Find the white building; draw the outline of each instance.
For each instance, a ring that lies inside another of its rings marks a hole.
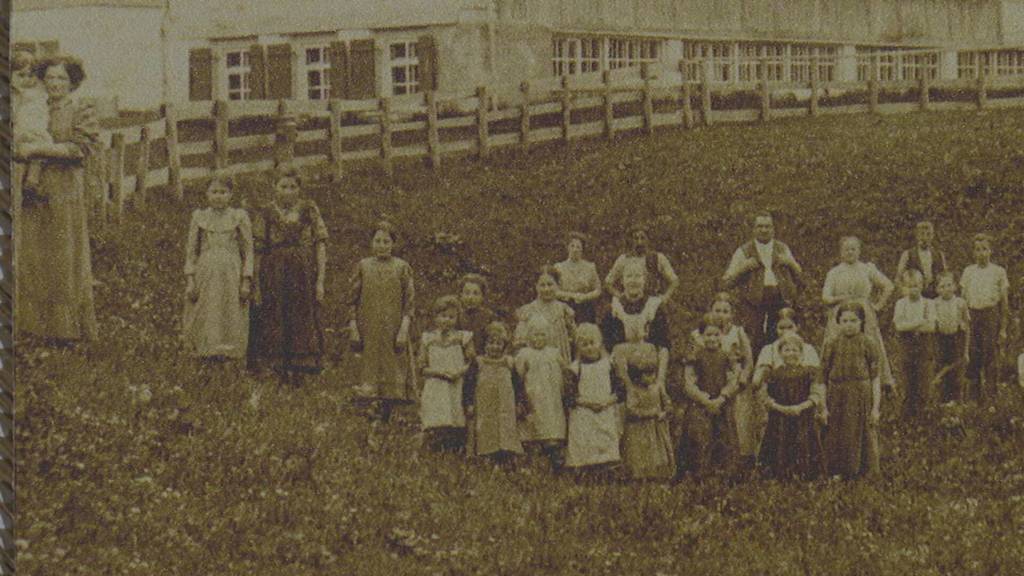
[[[822,80],[857,81],[867,77],[875,53],[881,80],[972,77],[983,70],[992,75],[1024,75],[1024,0],[288,0],[15,0],[13,23],[14,41],[53,42],[85,59],[89,75],[87,93],[117,95],[122,107],[154,107],[163,101],[278,98],[420,98],[420,92],[433,87],[443,95],[466,96],[484,84],[500,97],[516,93],[522,80],[550,79],[563,75],[593,75],[647,63],[663,70],[685,70],[694,77],[709,63],[713,81],[738,82],[757,80],[808,81],[813,61]]]

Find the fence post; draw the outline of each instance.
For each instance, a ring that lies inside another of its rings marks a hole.
[[[614,111],[612,97],[611,75],[609,70],[602,71],[603,95],[604,129],[605,136],[609,139],[613,139],[615,133],[614,118]]]
[[[987,106],[987,76],[984,70],[979,70],[979,75],[977,79],[977,106],[980,111]]]
[[[178,131],[176,110],[173,104],[163,104],[163,112],[165,119],[165,132],[168,161],[168,182],[175,196],[178,200],[182,200],[184,195],[183,190],[183,184],[181,176],[181,161],[180,152],[178,144]]]
[[[701,100],[702,118],[704,126],[709,126],[713,125],[712,114],[711,75],[711,64],[709,60],[704,60],[701,94]]]
[[[476,91],[478,100],[477,117],[478,139],[478,153],[480,158],[483,159],[487,157],[489,152],[489,123],[488,116],[489,100],[486,86],[479,86]]]
[[[217,100],[214,105],[215,128],[214,137],[214,168],[218,170],[226,168],[229,163],[229,153],[227,145],[228,138],[229,116],[228,103],[223,100]]]
[[[435,170],[440,169],[441,161],[438,120],[438,111],[436,99],[436,93],[433,89],[425,92],[425,99],[427,111],[427,135],[428,163],[431,168]]]
[[[124,189],[124,182],[125,142],[124,135],[119,132],[112,133],[111,146],[112,153],[111,172],[111,192],[112,200],[115,205],[115,218],[119,223],[123,215],[125,202]]]
[[[388,177],[393,176],[392,147],[391,110],[391,103],[390,98],[386,97],[379,98],[380,124],[380,150],[383,167]]]
[[[694,124],[693,110],[692,105],[692,92],[691,85],[687,76],[687,63],[684,61],[680,63],[680,69],[682,81],[681,92],[682,90],[682,124],[685,129],[692,129]]]
[[[645,133],[649,134],[653,133],[653,100],[650,82],[650,72],[648,63],[641,63],[641,74],[643,81],[642,101],[643,111],[643,128]]]
[[[813,117],[819,115],[819,75],[818,73],[819,65],[817,57],[811,59],[810,84],[810,89],[811,91],[809,103],[809,115]]]
[[[150,131],[148,126],[141,126],[140,133],[139,149],[136,167],[136,183],[134,193],[136,197],[135,201],[139,207],[144,206],[146,202],[147,179],[149,170],[150,158]]]
[[[523,81],[520,86],[522,100],[520,114],[520,141],[521,145],[524,149],[528,149],[529,145],[530,121],[530,85],[528,81]]]
[[[930,99],[930,85],[927,72],[925,69],[919,81],[919,103],[921,111],[926,111],[929,109]]]
[[[110,198],[109,194],[111,178],[111,171],[113,151],[108,148],[102,148],[97,158],[100,164],[99,175],[100,203],[100,214],[104,223],[109,219],[109,206]]]
[[[333,97],[329,102],[330,122],[329,137],[330,135],[330,155],[332,174],[332,178],[334,182],[339,182],[344,178],[343,151],[341,129],[342,114],[341,101]]]
[[[561,81],[561,86],[562,122],[561,126],[562,130],[562,138],[565,143],[568,143],[570,138],[571,116],[571,94],[569,88],[569,80],[568,76],[562,76]]]
[[[873,114],[878,112],[879,96],[879,69],[878,54],[871,54],[871,70],[867,85],[868,91],[868,104],[869,112]]]
[[[762,80],[760,83],[760,95],[761,105],[760,118],[762,122],[766,122],[770,119],[771,113],[771,99],[769,85],[767,80]]]
[[[295,118],[289,114],[287,100],[281,99],[278,103],[274,152],[275,162],[278,166],[292,162],[295,156],[295,144],[297,133],[297,122]]]

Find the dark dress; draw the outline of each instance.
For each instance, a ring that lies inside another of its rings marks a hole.
[[[730,472],[735,466],[738,453],[738,439],[732,403],[725,403],[718,415],[713,415],[693,400],[688,406],[681,443],[676,452],[680,461],[680,471],[698,474],[707,474],[715,470]],[[720,349],[716,350],[701,349],[695,353],[690,363],[696,375],[696,386],[713,400],[717,398],[727,386],[733,361],[730,354]]]
[[[766,434],[760,452],[761,462],[773,476],[780,478],[812,478],[825,472],[820,440],[815,430],[814,409],[808,409],[796,417],[787,416],[774,411],[769,412]],[[787,406],[801,404],[809,398],[817,370],[811,366],[784,366],[771,369],[766,380],[767,393],[778,405]]]
[[[822,380],[827,387],[829,415],[829,428],[825,443],[826,456],[830,474],[854,477],[879,470],[879,450],[877,429],[870,424],[873,396],[872,380],[879,377],[880,365],[884,360],[875,341],[862,333],[851,336],[840,335],[826,341],[821,358]]]
[[[294,371],[319,372],[324,351],[324,339],[316,293],[317,267],[316,255],[317,245],[327,240],[327,231],[316,204],[308,200],[302,200],[287,214],[273,204],[262,210],[254,223],[254,241],[258,258],[258,305],[253,308],[251,325],[250,352],[252,357],[279,361],[283,370]]]
[[[470,331],[473,335],[473,341],[475,350],[479,354],[484,354],[484,350],[486,331],[487,326],[496,319],[496,315],[491,309],[481,306],[481,307],[470,309],[463,308],[460,314],[456,327],[459,330]]]

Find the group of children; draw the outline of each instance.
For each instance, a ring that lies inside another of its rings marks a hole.
[[[457,295],[441,296],[432,305],[432,326],[412,342],[414,287],[411,265],[393,254],[396,238],[392,225],[380,223],[373,232],[370,255],[357,263],[351,281],[350,344],[358,364],[356,396],[369,409],[371,449],[380,447],[380,427],[389,421],[395,406],[418,403],[426,448],[493,458],[499,465],[514,465],[522,454],[543,455],[554,470],[569,468],[589,477],[624,474],[639,480],[669,480],[690,474],[741,477],[760,462],[765,472],[783,478],[834,475],[853,477],[878,470],[878,422],[882,397],[879,374],[885,359],[877,340],[865,333],[866,309],[858,300],[837,303],[836,330],[825,342],[820,354],[800,336],[795,312],[787,307],[778,315],[777,339],[755,352],[743,327],[735,321],[731,294],[718,293],[690,337],[685,353],[671,355],[664,293],[647,289],[648,262],[625,262],[606,313],[578,324],[558,266],[544,266],[537,275],[535,299],[517,310],[512,328],[485,303],[489,285],[484,277],[470,273],[460,280]],[[293,168],[278,171],[272,200],[251,219],[245,210],[230,207],[233,185],[230,178],[215,176],[207,191],[208,206],[193,213],[188,239],[184,336],[199,356],[273,361],[286,381],[298,384],[302,374],[320,370],[324,346],[320,304],[323,300],[327,232],[315,203],[301,195],[301,178]],[[930,223],[920,224],[917,247],[905,254],[900,266],[905,295],[895,306],[895,326],[900,336],[909,415],[920,413],[933,380],[944,379],[943,399],[962,398],[956,371],[970,358],[982,358],[980,379],[992,381],[991,346],[1005,327],[1008,286],[1004,269],[990,262],[991,240],[982,234],[974,238],[975,263],[963,271],[961,298],[943,256],[931,258]],[[917,261],[926,250],[928,263]]]

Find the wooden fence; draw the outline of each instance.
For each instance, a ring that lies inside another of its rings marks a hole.
[[[142,204],[157,191],[182,198],[185,184],[208,177],[215,169],[234,173],[267,170],[277,162],[326,165],[334,179],[341,179],[352,162],[375,161],[390,175],[397,158],[422,158],[437,169],[445,156],[470,153],[484,158],[496,148],[529,146],[550,141],[569,142],[580,137],[607,137],[636,130],[647,134],[663,126],[681,126],[687,129],[723,122],[750,122],[805,115],[863,113],[891,114],[923,110],[979,109],[1024,106],[1024,78],[985,78],[938,82],[924,78],[916,81],[845,83],[811,81],[807,83],[768,82],[728,84],[684,79],[682,71],[656,78],[644,67],[591,78],[569,77],[521,85],[517,100],[496,105],[487,88],[481,86],[473,97],[443,100],[430,91],[412,105],[387,98],[351,101],[209,101],[168,104],[148,115],[152,120],[104,132],[103,152],[92,166],[90,181],[104,219],[120,219],[129,203]]]

